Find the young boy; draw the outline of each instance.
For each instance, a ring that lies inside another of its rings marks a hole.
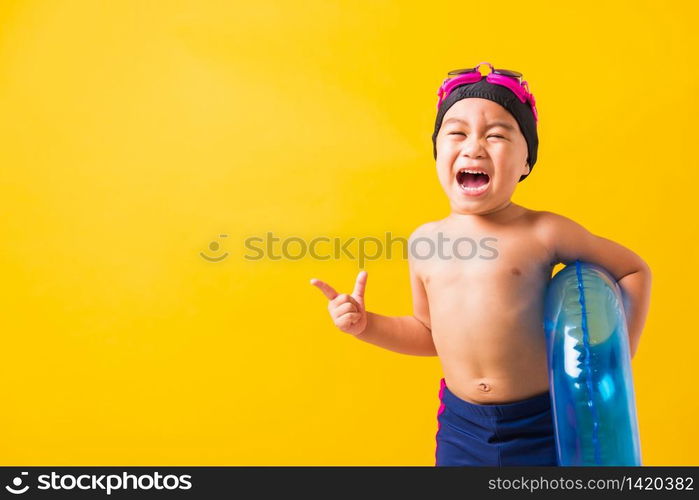
[[[328,298],[331,318],[339,329],[359,339],[399,353],[439,356],[445,378],[440,381],[436,465],[557,465],[543,322],[543,297],[555,265],[579,260],[599,264],[613,275],[624,292],[631,354],[633,356],[637,349],[649,306],[651,269],[637,254],[617,243],[592,234],[574,221],[551,212],[531,210],[510,201],[517,184],[528,176],[536,160],[537,140],[535,99],[516,78],[522,74],[493,69],[489,63],[482,63],[470,70],[459,70],[462,81],[473,81],[448,88],[442,85],[433,139],[438,178],[450,202],[451,213],[442,220],[422,224],[410,237],[409,267],[413,294],[413,316],[388,317],[366,310],[364,300],[367,273],[363,271],[357,277],[353,294],[340,294],[321,280],[311,280]],[[482,64],[488,64],[492,70],[487,80],[474,74]],[[511,78],[507,84],[492,83]],[[442,251],[435,250],[441,239]]]

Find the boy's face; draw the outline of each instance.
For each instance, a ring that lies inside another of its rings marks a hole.
[[[504,107],[488,99],[467,98],[456,102],[445,114],[436,141],[437,156],[436,163],[439,180],[449,199],[453,211],[465,214],[485,214],[507,206],[521,176],[530,173],[526,162],[528,153],[526,141],[515,119]],[[463,170],[482,171],[487,175],[468,174]]]

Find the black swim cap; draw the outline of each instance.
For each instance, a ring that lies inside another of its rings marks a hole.
[[[512,91],[504,86],[490,83],[484,78],[478,82],[457,86],[441,104],[438,110],[432,139],[433,143],[433,152],[435,160],[437,156],[436,141],[444,116],[450,107],[459,100],[467,98],[480,98],[492,100],[505,108],[516,120],[527,143],[528,149],[528,156],[527,161],[531,171],[537,159],[538,139],[536,124],[533,112],[528,102],[522,103]],[[525,179],[529,174],[520,176],[519,182]]]

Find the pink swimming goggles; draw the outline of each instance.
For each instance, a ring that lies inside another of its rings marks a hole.
[[[449,95],[454,88],[460,85],[478,82],[484,78],[479,71],[480,66],[484,64],[489,66],[491,71],[485,78],[490,83],[504,86],[511,90],[519,99],[522,103],[529,102],[534,116],[535,122],[538,122],[538,115],[536,109],[534,96],[529,90],[528,85],[526,81],[521,80],[522,73],[514,71],[502,69],[495,69],[489,62],[482,62],[473,68],[451,70],[439,89],[438,94],[437,110],[441,104]]]

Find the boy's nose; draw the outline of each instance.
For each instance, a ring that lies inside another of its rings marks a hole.
[[[484,148],[481,142],[477,138],[471,137],[467,138],[463,145],[461,154],[470,158],[475,158],[484,157]]]

